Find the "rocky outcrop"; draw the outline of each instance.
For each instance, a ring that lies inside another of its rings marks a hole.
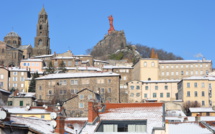
[[[102,60],[107,60],[110,55],[114,53],[118,50],[123,49],[126,47],[126,40],[125,36],[124,31],[112,31],[112,32],[106,35],[105,35],[104,39],[98,42],[94,47],[91,52],[91,54],[94,58]]]

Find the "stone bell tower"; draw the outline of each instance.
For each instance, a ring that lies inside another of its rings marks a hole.
[[[35,56],[42,55],[46,55],[51,53],[50,45],[49,30],[48,20],[48,16],[44,8],[45,7],[43,7],[39,14],[37,26],[35,41],[33,52],[34,57]]]

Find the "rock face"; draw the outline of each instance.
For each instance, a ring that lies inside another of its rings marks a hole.
[[[113,31],[109,33],[110,34],[105,35],[104,39],[98,42],[91,52],[91,54],[94,58],[102,60],[107,60],[109,56],[109,55],[114,53],[118,50],[123,49],[126,47],[126,40],[125,36],[124,31]]]

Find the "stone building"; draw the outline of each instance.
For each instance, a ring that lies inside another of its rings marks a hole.
[[[86,89],[83,89],[79,91],[73,96],[67,100],[63,103],[63,106],[66,110],[66,114],[71,117],[87,117],[88,115],[88,103],[89,101],[100,102],[100,95],[97,93],[89,89],[85,88]]]
[[[132,81],[128,82],[128,102],[132,103],[136,102],[153,101],[157,102],[168,101],[172,101],[176,100],[176,96],[178,91],[177,89],[177,85],[179,81],[180,80],[158,80],[156,81]]]
[[[134,67],[133,72],[133,80],[179,80],[186,77],[194,76],[202,76],[206,75],[210,72],[212,72],[212,61],[203,59],[201,60],[160,60],[153,58],[142,58],[144,59],[140,59],[139,62],[132,66]]]
[[[0,67],[0,89],[3,89],[8,91],[9,89],[9,79],[10,75],[9,70],[3,67]]]
[[[109,72],[105,72],[107,73],[69,73],[51,74],[37,78],[36,79],[36,98],[41,101],[49,103],[50,102],[54,100],[52,99],[57,100],[64,101],[69,98],[74,94],[83,89],[87,88],[95,92],[100,94],[104,102],[108,101],[109,102],[114,103],[118,103],[120,99],[119,92],[119,87],[120,75],[115,73]]]
[[[108,65],[110,66],[103,66],[103,71],[108,72],[113,72],[119,74],[120,74],[121,77],[120,82],[120,102],[125,103],[129,102],[128,101],[128,91],[127,82],[131,81],[132,79],[132,73],[133,67],[125,66],[114,66]]]

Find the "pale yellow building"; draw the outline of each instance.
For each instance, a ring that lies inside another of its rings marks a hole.
[[[159,80],[155,81],[132,81],[128,82],[128,99],[130,103],[137,102],[152,101],[159,101],[157,102],[164,101],[171,101],[176,100],[177,88],[177,83],[180,81],[176,80]]]
[[[212,72],[212,61],[203,59],[201,60],[161,60],[150,58],[142,58],[144,59],[140,59],[139,62],[134,65],[133,76],[133,80],[180,80],[180,79],[192,76],[202,76],[206,75],[211,72]]]
[[[214,77],[195,76],[192,77],[184,78],[178,83],[178,99],[184,100],[182,101],[185,102],[198,102],[200,103],[202,107],[207,107],[214,106],[215,104],[215,95],[214,93],[215,91],[213,87],[215,86],[215,77]]]

